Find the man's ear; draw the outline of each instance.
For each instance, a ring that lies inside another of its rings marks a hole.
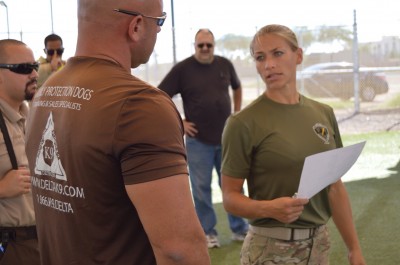
[[[143,25],[143,18],[140,16],[135,16],[131,21],[129,24],[128,33],[129,36],[131,40],[137,42],[140,37]]]

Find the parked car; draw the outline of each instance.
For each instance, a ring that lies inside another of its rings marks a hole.
[[[315,97],[337,97],[346,100],[354,96],[354,81],[353,64],[348,62],[330,62],[326,63],[314,64],[304,69],[297,75],[298,81],[297,85],[299,89],[304,87],[304,92],[309,95]],[[387,93],[389,88],[385,73],[372,68],[360,67],[359,72],[359,95],[362,101],[373,101],[376,95]]]

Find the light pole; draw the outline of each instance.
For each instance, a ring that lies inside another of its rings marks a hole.
[[[8,8],[5,2],[4,1],[0,1],[0,5],[4,6],[6,9],[7,22],[7,26],[8,40],[10,37],[9,22],[8,12]]]
[[[52,0],[50,0],[50,6],[51,20],[52,33],[54,33],[53,22],[53,11],[52,4]]]
[[[172,42],[173,48],[173,65],[175,65],[177,61],[176,56],[176,50],[175,33],[175,25],[174,8],[174,4],[173,0],[171,0],[171,10],[172,28],[172,38],[173,44]]]

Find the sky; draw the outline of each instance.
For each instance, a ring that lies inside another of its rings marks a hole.
[[[194,35],[199,28],[210,28],[217,39],[226,34],[253,36],[257,29],[268,24],[282,24],[292,28],[305,26],[311,29],[323,26],[343,26],[349,30],[353,30],[354,18],[354,11],[356,9],[358,38],[360,42],[378,41],[384,36],[400,36],[400,15],[398,8],[397,0],[337,0],[333,1],[319,0],[281,0],[277,1],[259,0],[234,1],[230,0],[165,0],[164,9],[167,13],[168,17],[160,33],[150,62],[172,62],[173,58],[171,6],[172,1],[174,5],[176,51],[177,61],[179,61],[191,55],[194,51],[193,44]],[[44,38],[53,31],[63,37],[65,50],[64,59],[74,55],[75,50],[77,29],[76,8],[77,0],[2,0],[8,7],[0,6],[0,39],[8,38],[7,19],[7,12],[10,37],[24,41],[32,48],[36,57],[43,56]]]

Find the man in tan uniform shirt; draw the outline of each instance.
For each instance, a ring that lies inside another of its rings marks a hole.
[[[15,153],[16,163],[12,165],[10,153],[6,147],[3,131],[0,135],[0,255],[0,265],[35,265],[40,263],[36,233],[35,218],[32,199],[31,184],[31,176],[25,151],[25,121],[28,111],[28,105],[25,100],[32,99],[37,86],[38,66],[35,62],[32,50],[20,41],[8,39],[10,40],[0,40],[0,108],[5,126],[2,131],[7,130],[11,142],[11,146]]]

